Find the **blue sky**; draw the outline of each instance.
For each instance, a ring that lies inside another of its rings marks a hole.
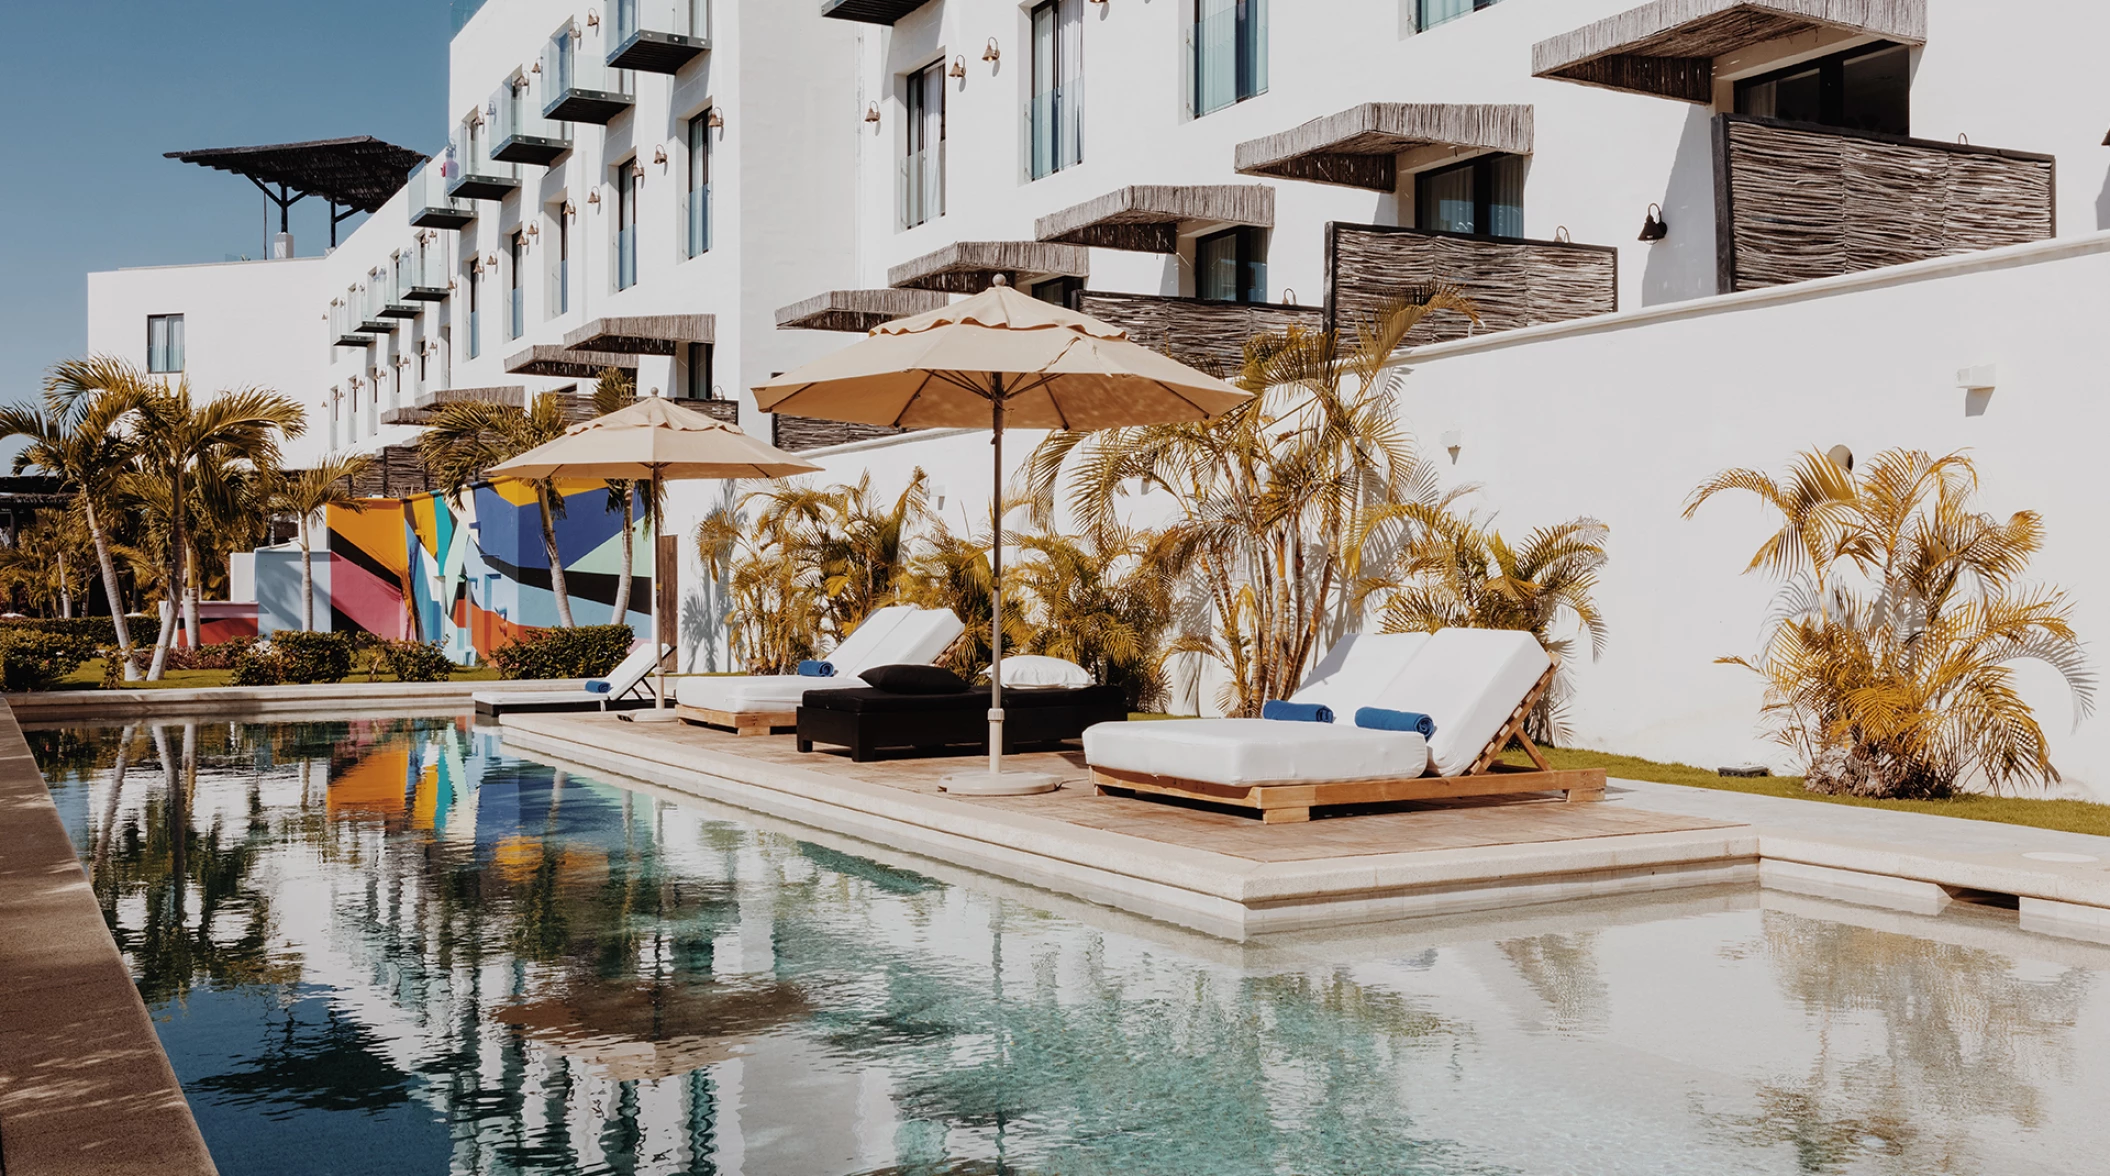
[[[45,368],[85,347],[86,272],[120,267],[212,261],[263,251],[262,195],[242,177],[161,158],[164,151],[370,135],[430,154],[444,145],[449,0],[8,0],[0,53],[0,133],[6,161],[0,168],[0,402],[36,394]],[[320,253],[329,240],[325,205],[313,199],[295,206],[292,228],[302,256]]]

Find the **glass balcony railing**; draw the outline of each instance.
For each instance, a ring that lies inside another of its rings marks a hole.
[[[475,214],[472,202],[448,194],[450,180],[460,172],[451,145],[448,150],[429,160],[412,173],[408,182],[409,223],[414,227],[440,229],[460,229],[473,222]]]
[[[447,187],[448,195],[467,200],[484,199],[501,200],[520,187],[517,164],[490,159],[486,149],[491,110],[482,111],[483,125],[458,127],[448,153],[459,165],[459,172],[453,175]]]
[[[414,249],[406,251],[399,262],[398,291],[402,299],[415,302],[434,302],[446,300],[451,292],[449,275],[436,240],[419,242]]]
[[[330,305],[330,330],[333,346],[371,347],[374,342],[373,336],[362,331],[360,327],[362,317],[348,290],[346,298],[334,299]]]
[[[379,274],[369,275],[368,281],[358,290],[359,317],[360,321],[359,330],[374,333],[393,333],[399,328],[393,318],[382,313],[389,304],[385,278]]]
[[[634,104],[629,73],[623,69],[610,67],[600,57],[585,51],[576,25],[561,30],[546,44],[540,63],[542,114],[549,119],[605,125]]]
[[[371,282],[379,292],[378,317],[401,320],[419,318],[423,308],[411,303],[404,295],[407,270],[414,267],[414,261],[405,262],[415,254],[404,253],[391,260],[390,266],[378,273]]]
[[[634,225],[617,230],[617,267],[616,286],[618,290],[624,290],[635,284],[637,279],[637,230]]]
[[[613,34],[606,62],[612,67],[673,75],[709,48],[709,0],[615,0]]]
[[[711,185],[705,184],[687,193],[685,206],[686,244],[687,256],[693,258],[708,252],[711,247]]]
[[[492,158],[500,162],[546,166],[554,164],[571,150],[570,125],[545,117],[531,94],[528,78],[518,78],[494,92],[484,108],[491,113],[489,126]]]

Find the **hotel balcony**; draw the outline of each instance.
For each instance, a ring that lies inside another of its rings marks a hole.
[[[540,84],[544,102],[541,113],[548,119],[605,125],[633,107],[635,101],[627,74],[584,52],[575,26],[568,26],[546,44],[540,63]]]
[[[1188,298],[1085,290],[1072,295],[1072,309],[1127,330],[1131,340],[1201,370],[1229,378],[1243,366],[1246,341],[1258,335],[1282,332],[1292,327],[1318,332],[1327,326],[1324,308],[1264,303],[1236,303]]]
[[[1345,332],[1383,312],[1407,290],[1430,283],[1449,283],[1475,302],[1479,316],[1477,327],[1462,314],[1434,313],[1409,334],[1406,345],[1419,345],[1484,333],[1611,313],[1617,310],[1617,251],[1612,247],[1471,235],[1400,227],[1329,223],[1326,242],[1327,322]]]
[[[1718,284],[1722,292],[1760,288],[2050,238],[2055,234],[2053,156],[1875,134],[1737,115],[1720,115],[1715,122]]]
[[[487,103],[492,159],[504,163],[549,166],[561,160],[572,148],[569,125],[545,117],[530,99],[528,78],[520,77],[500,88]]]
[[[334,299],[330,306],[330,331],[333,346],[369,348],[374,346],[377,341],[374,335],[364,332],[361,326],[362,318],[358,308],[349,301],[349,291],[347,298]]]
[[[782,450],[795,453],[820,448],[900,435],[910,430],[902,428],[771,414],[771,444]]]
[[[821,17],[892,26],[929,0],[821,0]]]
[[[484,145],[488,143],[488,125],[457,134],[449,149],[449,156],[459,164],[459,173],[453,173],[451,164],[447,195],[463,200],[502,200],[521,187],[517,165],[491,159],[483,152]]]
[[[950,303],[949,297],[941,292],[912,289],[866,289],[829,291],[776,310],[776,327],[780,330],[813,330],[864,333],[885,322],[937,310]]]
[[[379,419],[382,424],[421,426],[429,424],[434,411],[444,405],[473,401],[481,401],[524,408],[529,401],[523,386],[495,386],[497,387],[447,388],[435,390],[415,398],[412,403],[384,411]]]
[[[411,302],[437,302],[446,300],[451,294],[449,278],[442,262],[428,254],[429,245],[408,251],[398,257],[395,269],[397,294],[400,300]]]
[[[888,282],[890,287],[969,294],[985,291],[1000,274],[1015,289],[1028,290],[1035,281],[1058,277],[1085,278],[1089,273],[1089,250],[1086,246],[1028,241],[965,241],[952,244],[888,269]]]
[[[470,201],[450,195],[447,191],[451,169],[458,171],[451,150],[428,161],[412,173],[408,181],[408,200],[409,222],[413,227],[433,229],[460,229],[474,222],[475,216],[474,206]]]
[[[615,0],[613,47],[606,58],[609,67],[672,75],[709,49],[709,0]]]

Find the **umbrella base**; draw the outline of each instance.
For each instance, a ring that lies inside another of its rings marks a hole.
[[[1033,795],[1055,791],[1061,787],[1061,777],[1049,773],[1016,771],[990,772],[986,770],[953,773],[940,777],[940,791],[959,796],[1010,796]]]
[[[648,723],[665,723],[677,721],[678,716],[676,710],[670,707],[663,709],[643,709],[623,712],[618,716],[621,721]]]

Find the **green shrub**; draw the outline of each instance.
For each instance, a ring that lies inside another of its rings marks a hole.
[[[85,643],[84,648],[114,647],[117,643],[114,623],[109,616],[87,616],[71,618],[25,618],[0,621],[0,631],[21,630],[51,633],[79,639]],[[147,616],[130,616],[128,620],[128,632],[135,646],[152,647],[158,636],[159,624],[157,619]]]
[[[243,638],[204,646],[194,650],[174,648],[168,652],[165,668],[169,670],[223,670],[232,668],[241,654],[255,644],[255,639]]]
[[[233,686],[274,686],[284,683],[284,655],[273,643],[256,643],[236,655],[230,681]]]
[[[335,683],[343,680],[351,670],[353,643],[347,635],[331,632],[279,631],[272,636],[271,643],[280,658],[283,681],[289,683]]]
[[[441,644],[412,641],[387,641],[377,648],[386,670],[400,682],[441,682],[449,680],[454,668],[453,664],[443,651]]]
[[[78,638],[62,634],[19,628],[0,632],[0,690],[15,692],[49,690],[75,671],[94,652]]]
[[[606,676],[626,656],[634,639],[629,625],[601,625],[567,629],[557,628],[536,631],[494,651],[491,658],[503,679],[589,678]]]

